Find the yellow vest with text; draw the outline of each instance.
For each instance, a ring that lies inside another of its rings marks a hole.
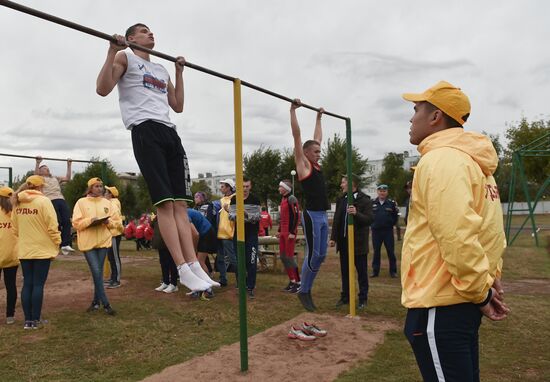
[[[57,216],[51,200],[36,190],[27,190],[19,193],[18,196],[19,204],[13,207],[12,214],[12,223],[14,227],[14,232],[18,239],[18,258],[21,260],[44,259],[50,259],[55,258],[58,254],[61,241],[61,236],[58,227]]]
[[[451,305],[469,302],[480,303],[486,298],[495,277],[500,277],[502,266],[502,255],[506,246],[503,224],[503,216],[500,198],[493,174],[498,164],[498,158],[490,139],[478,133],[466,132],[461,128],[451,128],[433,134],[424,139],[418,147],[421,157],[414,174],[407,227],[402,252],[401,272],[402,290],[402,304],[408,308],[420,308]]]
[[[1,207],[0,209],[0,268],[8,268],[16,266],[19,264],[17,253],[17,240],[15,235],[11,217],[11,213],[6,213]]]

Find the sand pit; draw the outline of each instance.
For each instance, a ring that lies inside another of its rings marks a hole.
[[[353,319],[347,317],[304,313],[291,320],[264,331],[249,338],[249,371],[245,374],[240,373],[240,350],[239,343],[223,346],[218,350],[190,360],[184,363],[172,366],[145,379],[146,382],[176,381],[268,381],[272,382],[289,380],[322,382],[332,381],[342,372],[351,368],[357,361],[369,358],[373,351],[384,339],[384,334],[387,330],[399,328],[396,323],[368,317]],[[314,322],[319,326],[328,331],[328,335],[311,342],[288,339],[286,336],[291,325],[298,326],[302,321]]]

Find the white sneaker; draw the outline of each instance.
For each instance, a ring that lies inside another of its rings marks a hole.
[[[173,293],[178,291],[178,287],[175,285],[170,284],[170,285],[162,291],[165,293]]]
[[[199,262],[197,261],[190,264],[189,267],[194,274],[199,278],[204,281],[208,283],[211,286],[218,287],[222,286],[219,283],[211,279],[208,275],[202,268]]]
[[[159,287],[155,288],[155,292],[156,291],[162,292],[163,291],[169,287],[169,284],[161,283]]]
[[[185,263],[178,267],[178,272],[181,284],[182,284],[192,291],[203,291],[208,289],[212,286],[209,283],[196,276],[187,263]]]
[[[65,246],[61,247],[62,252],[65,254],[67,254],[71,252],[75,252],[75,248],[74,250],[70,245]]]
[[[15,319],[12,315],[12,317],[7,317],[6,320],[6,324],[9,325],[13,324],[15,323]]]

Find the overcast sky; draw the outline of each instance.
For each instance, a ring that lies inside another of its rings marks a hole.
[[[175,56],[182,55],[189,61],[242,79],[351,118],[354,144],[368,159],[379,159],[388,151],[414,150],[407,140],[413,106],[401,99],[402,92],[420,92],[440,80],[446,80],[463,89],[472,101],[472,112],[466,129],[503,134],[506,124],[524,117],[531,119],[549,116],[550,52],[548,48],[550,1],[365,1],[290,1],[183,1],[159,2],[134,0],[54,1],[22,0],[20,3],[105,32],[123,34],[126,28],[136,22],[146,23],[155,34],[156,50]],[[81,159],[97,156],[109,159],[117,171],[138,171],[131,147],[130,133],[124,129],[119,111],[117,90],[104,99],[95,94],[95,80],[106,55],[108,42],[0,6],[0,29],[4,41],[0,95],[1,125],[0,153],[7,153]],[[208,171],[221,174],[234,172],[232,85],[228,82],[185,68],[185,111],[172,116],[189,157],[192,176]],[[291,146],[289,103],[243,88],[244,152],[250,152],[262,145],[280,148]],[[0,166],[12,166],[17,175],[35,166],[32,160],[0,157]],[[316,113],[301,109],[298,115],[305,139],[312,135]],[[325,116],[323,120],[325,138],[345,131],[345,122]],[[64,175],[65,164],[49,162],[54,174]],[[153,61],[162,62],[173,76],[173,63],[152,57]],[[0,170],[0,181],[7,179],[7,172]],[[83,170],[83,165],[75,164],[74,170]]]

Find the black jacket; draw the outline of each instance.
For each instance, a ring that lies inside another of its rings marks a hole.
[[[355,255],[364,255],[368,254],[369,232],[369,227],[373,220],[372,203],[370,197],[358,190],[354,195],[354,200],[353,204],[356,208],[357,212],[354,218],[354,237]],[[337,252],[347,239],[347,194],[345,194],[336,201],[336,208],[333,221],[331,233],[331,240],[335,241],[337,245]]]
[[[374,199],[372,202],[372,207],[374,216],[374,220],[371,227],[374,231],[375,229],[382,230],[393,229],[393,226],[397,223],[399,210],[394,200],[388,199],[385,200],[384,204],[380,203],[378,198]]]

